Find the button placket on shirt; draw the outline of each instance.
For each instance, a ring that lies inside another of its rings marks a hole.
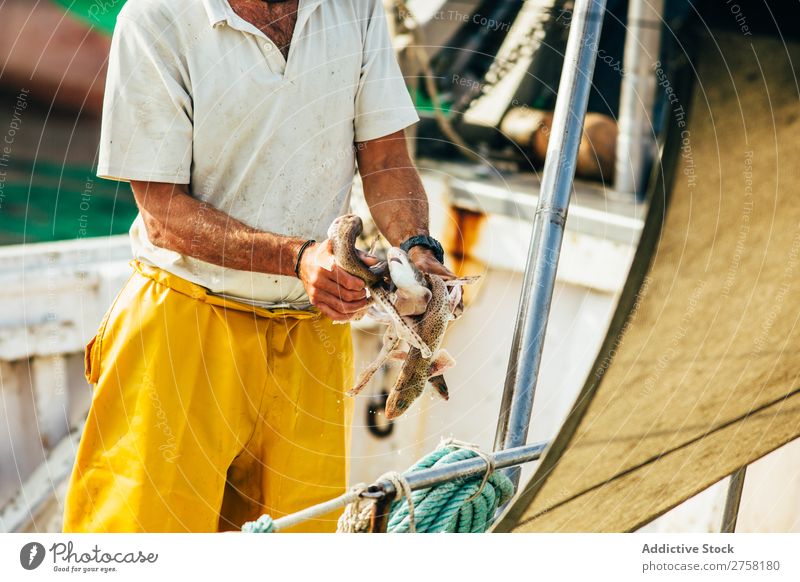
[[[287,61],[283,56],[280,50],[274,42],[261,31],[231,11],[224,23],[231,28],[244,34],[254,36],[257,44],[269,67],[272,72],[282,77],[284,76],[287,65]]]
[[[287,63],[277,46],[270,39],[260,39],[260,43],[262,48],[262,52],[265,56],[267,63],[272,71],[282,76],[285,74],[286,67]]]
[[[237,15],[232,9],[228,8],[225,23],[235,29],[245,33],[255,35],[262,52],[271,70],[293,85],[295,83],[290,79],[286,78],[291,52],[301,36],[308,20],[313,12],[318,8],[323,0],[299,0],[297,20],[295,26],[295,30],[292,36],[292,49],[290,49],[289,55],[285,58],[275,43],[265,34]]]

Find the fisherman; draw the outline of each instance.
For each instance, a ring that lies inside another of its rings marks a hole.
[[[346,487],[350,401],[343,394],[354,382],[350,328],[340,324],[368,303],[363,282],[336,266],[325,233],[334,218],[347,211],[356,159],[370,213],[389,243],[406,249],[419,269],[448,278],[440,245],[428,235],[428,199],[407,151],[404,129],[418,120],[393,52],[381,0],[128,0],[118,18],[109,60],[97,175],[130,183],[140,212],[129,232],[134,253],[133,272],[86,348],[86,374],[95,391],[65,501],[65,532],[202,532],[232,530],[264,513],[277,517],[341,494]],[[305,525],[297,531],[332,531],[335,515]]]

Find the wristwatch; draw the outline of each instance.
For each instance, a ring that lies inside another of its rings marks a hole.
[[[440,263],[444,263],[444,251],[440,243],[433,237],[422,235],[417,235],[411,237],[401,244],[400,248],[407,253],[412,247],[421,246],[430,250],[433,252],[434,256]]]

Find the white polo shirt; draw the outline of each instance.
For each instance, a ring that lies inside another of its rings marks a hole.
[[[332,219],[347,211],[355,164],[354,142],[368,141],[401,130],[418,120],[393,52],[381,0],[301,0],[288,60],[266,35],[236,14],[225,0],[128,0],[117,20],[109,61],[97,176],[125,181],[134,180],[189,184],[190,195],[255,228],[275,233],[322,240]],[[248,272],[218,266],[151,244],[140,214],[129,230],[135,257],[222,294],[269,306],[306,307],[308,300],[297,278]],[[188,221],[202,219],[202,209]]]

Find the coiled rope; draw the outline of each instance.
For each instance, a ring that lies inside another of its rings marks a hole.
[[[482,477],[478,476],[458,479],[442,483],[433,487],[413,492],[409,498],[398,499],[392,504],[387,531],[394,533],[416,532],[423,533],[481,533],[486,531],[491,524],[492,517],[498,508],[512,497],[514,490],[512,482],[503,474],[494,471],[493,459],[474,445],[450,439],[409,469],[406,474],[468,459],[477,456],[482,457],[487,463],[488,469]]]
[[[412,466],[405,474],[453,463],[478,456],[485,460],[488,468],[483,476],[464,477],[412,492],[404,475],[394,472],[383,475],[378,481],[390,480],[399,496],[391,505],[387,531],[391,533],[481,533],[487,530],[497,509],[512,497],[514,490],[513,484],[504,474],[495,472],[493,458],[472,444],[450,439],[441,443],[437,449]],[[366,489],[365,484],[359,484],[343,495],[325,503],[274,521],[267,515],[244,525],[242,531],[253,533],[274,533],[343,506],[345,510],[338,522],[338,533],[368,533],[374,500],[365,498],[361,495]]]

